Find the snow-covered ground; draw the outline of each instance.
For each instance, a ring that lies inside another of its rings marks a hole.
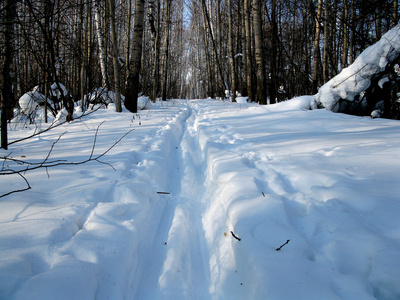
[[[208,100],[159,102],[133,118],[129,112],[115,113],[111,106],[30,139],[12,145],[9,151],[1,150],[0,155],[33,162],[43,162],[54,140],[64,133],[48,160],[83,161],[90,156],[97,127],[102,121],[96,141],[95,155],[101,154],[129,130],[133,131],[97,162],[30,171],[24,174],[33,189],[0,198],[0,299],[308,299],[400,299],[400,122],[391,120],[363,118],[333,113],[326,110],[304,110],[312,100],[309,96],[274,105],[264,106]],[[23,178],[16,176],[1,176],[0,194],[26,187]],[[10,132],[10,141],[25,136],[35,129],[27,129]]]

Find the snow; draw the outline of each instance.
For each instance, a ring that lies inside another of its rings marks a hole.
[[[137,101],[138,103],[138,109],[140,110],[151,109],[152,106],[150,98],[145,96],[140,96]]]
[[[35,112],[38,106],[37,102],[38,100],[42,100],[43,102],[44,97],[45,96],[36,91],[32,91],[22,95],[19,99],[19,105],[21,109],[21,110],[25,115],[29,115]]]
[[[67,96],[68,94],[68,92],[65,86],[61,83],[54,83],[51,85],[50,94],[54,96],[58,99],[62,98],[61,97],[61,92],[62,94],[63,96]],[[61,88],[61,91],[60,90],[59,88]]]
[[[349,101],[354,101],[355,97],[367,89],[371,85],[371,80],[376,73],[384,71],[387,65],[392,62],[400,54],[400,26],[399,24],[385,34],[378,42],[364,50],[357,58],[352,65],[344,69],[337,75],[321,87],[312,102],[312,107],[317,107],[322,106],[330,110],[337,112],[340,108],[339,99],[345,99]]]
[[[29,171],[24,174],[33,189],[0,198],[0,299],[398,299],[400,295],[400,218],[400,172],[400,122],[392,120],[363,118],[320,110],[309,110],[313,96],[304,96],[274,105],[262,106],[252,103],[234,103],[212,100],[177,100],[154,103],[152,108],[134,115],[126,111],[117,114],[112,108],[105,108],[32,138],[12,145],[9,151],[1,150],[1,155],[37,163],[45,159],[52,144],[63,133],[47,160],[83,161],[91,155],[95,133],[98,128],[94,153],[99,156],[129,130],[135,129],[98,161]],[[0,194],[25,187],[23,179],[12,175],[0,178]],[[26,129],[10,131],[10,142],[36,131],[35,125],[26,125]],[[9,168],[22,168],[8,161]],[[234,239],[231,231],[242,240]]]

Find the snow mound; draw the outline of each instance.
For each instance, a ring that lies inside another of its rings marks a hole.
[[[139,111],[140,110],[151,109],[152,106],[150,98],[145,96],[140,96],[137,101],[137,106]]]
[[[354,101],[355,97],[359,95],[368,88],[374,75],[385,70],[386,66],[399,56],[400,52],[400,26],[399,24],[383,36],[380,41],[364,50],[359,57],[355,60],[353,64],[343,70],[336,76],[321,87],[311,104],[312,108],[324,107],[337,113],[340,109],[339,100],[344,99],[350,101]]]
[[[21,108],[21,111],[26,115],[32,114],[36,109],[38,106],[38,102],[43,101],[44,97],[45,96],[35,90],[32,91],[28,92],[21,96],[19,100],[19,104]]]
[[[91,103],[99,103],[106,104],[115,103],[116,95],[114,91],[110,91],[103,87],[93,90],[93,92],[88,95],[87,96],[88,101]],[[121,100],[124,100],[124,98],[121,94]]]
[[[243,104],[247,103],[247,101],[248,97],[236,97],[236,102],[239,103]]]

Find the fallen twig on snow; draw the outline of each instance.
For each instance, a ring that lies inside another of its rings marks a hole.
[[[241,240],[238,236],[235,235],[233,231],[230,231],[230,232],[234,238],[238,240],[238,241],[242,241]]]
[[[290,239],[286,241],[286,242],[276,249],[276,251],[280,251],[281,250],[283,246],[287,245],[290,241]]]

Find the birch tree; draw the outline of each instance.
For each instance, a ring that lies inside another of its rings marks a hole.
[[[236,75],[235,56],[233,38],[233,20],[232,13],[233,15],[232,8],[232,0],[228,0],[228,12],[229,16],[228,23],[229,21],[228,28],[228,33],[229,45],[228,43],[229,51],[229,58],[231,69],[231,83],[232,101],[235,102],[236,96]]]
[[[115,23],[115,0],[108,0],[110,12],[110,21],[111,29],[112,47],[113,66],[114,74],[114,89],[116,97],[115,102],[116,108],[116,112],[122,112],[120,92],[120,76],[119,67],[118,52],[118,48],[117,33]]]
[[[101,17],[99,3],[100,0],[95,0],[94,2],[95,18],[95,24],[98,43],[99,51],[99,57],[100,65],[102,76],[102,83],[103,87],[108,87],[109,82],[106,65],[106,57],[104,43],[104,39],[101,27],[101,22],[100,24]]]
[[[254,29],[255,51],[256,70],[257,82],[257,93],[255,99],[259,104],[266,104],[265,81],[265,64],[263,46],[262,28],[261,7],[261,0],[253,0],[253,23]]]
[[[162,100],[165,101],[167,100],[168,78],[168,71],[169,49],[169,41],[171,21],[171,4],[172,0],[166,0],[166,14],[164,40],[164,55],[163,76],[164,74],[163,83]]]
[[[319,45],[320,41],[321,21],[322,11],[322,7],[323,3],[322,0],[318,0],[318,9],[316,18],[315,23],[315,29],[314,50],[313,66],[312,83],[312,92],[313,94],[317,93],[318,85],[318,69],[320,58],[320,47]]]

